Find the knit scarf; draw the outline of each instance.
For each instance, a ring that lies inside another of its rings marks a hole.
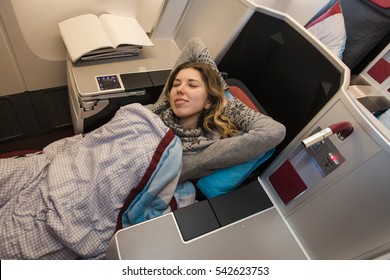
[[[174,134],[178,136],[181,140],[183,148],[183,153],[190,152],[195,152],[204,148],[214,143],[217,137],[215,136],[206,134],[204,130],[200,127],[192,129],[183,128],[182,126],[178,124],[178,119],[175,115],[170,107],[164,110],[159,114],[161,118],[165,125],[166,125],[173,130]]]

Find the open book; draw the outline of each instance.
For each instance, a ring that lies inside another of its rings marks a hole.
[[[72,62],[80,60],[93,60],[110,58],[114,57],[131,56],[135,56],[139,54],[143,46],[153,46],[153,44],[136,19],[132,18],[107,14],[103,14],[99,16],[92,14],[85,14],[63,21],[58,24],[59,30]]]

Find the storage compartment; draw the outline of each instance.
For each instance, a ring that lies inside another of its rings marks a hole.
[[[174,216],[180,230],[182,237],[185,241],[189,240],[207,233],[219,228],[220,225],[214,213],[209,201],[205,200],[174,211]]]
[[[0,97],[0,143],[17,138],[31,135],[36,134],[41,132],[40,124],[31,101],[29,93],[23,93],[19,94],[15,94],[13,95]]]
[[[68,96],[68,87],[60,87],[56,88],[43,90],[32,92],[30,93],[32,102],[41,127],[43,132],[47,132],[55,130],[63,127],[72,125]]]

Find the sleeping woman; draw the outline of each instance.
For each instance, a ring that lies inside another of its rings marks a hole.
[[[184,191],[187,182],[212,175],[213,171],[245,162],[261,155],[281,142],[285,134],[284,126],[271,118],[249,108],[231,96],[226,97],[225,92],[227,87],[202,42],[197,39],[190,41],[179,58],[157,103],[146,107],[139,104],[124,105],[108,123],[85,135],[78,135],[59,140],[45,147],[42,153],[21,158],[0,159],[0,259],[102,259],[115,230],[172,211],[175,207],[171,202],[176,201],[178,207],[194,202],[194,193]]]
[[[258,157],[274,147],[284,139],[286,129],[283,125],[269,117],[253,110],[234,97],[227,98],[220,77],[212,67],[202,62],[187,62],[178,66],[172,73],[167,84],[166,99],[155,104],[150,108],[153,112],[160,116],[164,123],[173,130],[176,135],[181,138],[183,149],[183,163],[180,182],[200,178],[218,169],[229,167]]]

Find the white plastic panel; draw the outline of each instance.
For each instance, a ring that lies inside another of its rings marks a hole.
[[[328,102],[329,109],[325,109],[318,114],[316,123],[311,126],[304,129],[304,134],[293,141],[290,149],[286,148],[286,158],[290,158],[294,156],[295,151],[302,146],[300,141],[310,135],[317,127],[324,128],[341,121],[349,121],[355,130],[343,141],[339,140],[335,135],[328,137],[346,160],[344,163],[330,174],[326,176],[321,180],[316,180],[317,184],[313,185],[297,198],[287,205],[280,207],[286,217],[293,215],[296,210],[302,207],[305,207],[305,203],[309,200],[323,192],[329,188],[336,182],[344,177],[380,151],[381,149],[372,139],[363,128],[348,111],[341,100],[333,99],[334,103]],[[263,176],[267,178],[267,174],[272,174],[272,168]],[[276,201],[282,204],[275,193]],[[283,157],[281,157],[283,162]]]
[[[195,1],[191,1],[176,33],[174,39],[179,48],[182,49],[187,41],[194,37],[201,37],[203,41],[213,56],[217,61],[219,55],[232,38],[242,26],[242,25],[253,12],[247,5],[238,0],[232,0],[228,1],[222,0],[197,0]]]
[[[290,203],[285,205],[278,199],[271,185],[267,186],[278,203],[288,222],[312,259],[338,259],[373,258],[390,250],[390,222],[388,214],[390,210],[390,191],[389,184],[390,156],[386,151],[389,146],[381,147],[376,141],[375,131],[367,130],[366,120],[362,119],[348,99],[341,93],[341,99],[335,99],[333,105],[328,109],[321,112],[316,118],[316,123],[305,129],[301,139],[307,136],[318,126],[322,128],[339,121],[350,121],[355,130],[342,142],[334,134],[330,138],[346,160],[342,165]],[[280,156],[279,162],[282,162],[284,157],[289,157],[296,147],[301,146],[299,138],[292,142]],[[269,183],[267,179],[268,174],[272,174],[273,166],[262,176],[262,181]]]
[[[0,72],[1,81],[0,86],[0,96],[5,95],[24,92],[26,90],[15,58],[9,44],[8,39],[4,31],[4,27],[0,19],[0,55],[1,59]]]
[[[153,30],[157,22],[158,18],[166,0],[138,0],[137,2],[136,13],[136,17],[140,24],[147,33],[151,33]],[[120,13],[119,9],[115,14],[120,14]],[[131,1],[123,1],[128,3]]]
[[[186,242],[182,238],[174,217],[173,212],[152,220],[118,231],[112,239],[108,249],[106,257],[110,259],[228,259],[306,259],[306,257],[275,208],[270,209],[211,232]]]
[[[286,3],[286,6],[285,6],[283,11],[291,16],[301,24],[304,25],[326,4],[330,1],[328,0],[317,0],[313,1],[301,0],[294,0],[290,1],[278,1]]]
[[[390,157],[382,151],[351,172],[331,187],[310,201],[288,218],[289,223],[293,227],[312,259],[343,259],[360,258],[363,254],[367,258],[375,258],[368,253],[373,250],[383,246],[381,254],[389,251],[388,244],[390,240],[390,190],[389,183]]]
[[[284,13],[288,14],[301,24],[304,25],[327,3],[330,1],[328,0],[317,0],[313,1],[303,0],[288,0],[290,1],[284,0],[250,0],[253,4],[268,7]]]
[[[153,30],[151,38],[154,39],[165,39],[172,38],[180,20],[181,16],[184,12],[187,5],[190,0],[166,0],[162,9],[159,17],[154,29]]]

